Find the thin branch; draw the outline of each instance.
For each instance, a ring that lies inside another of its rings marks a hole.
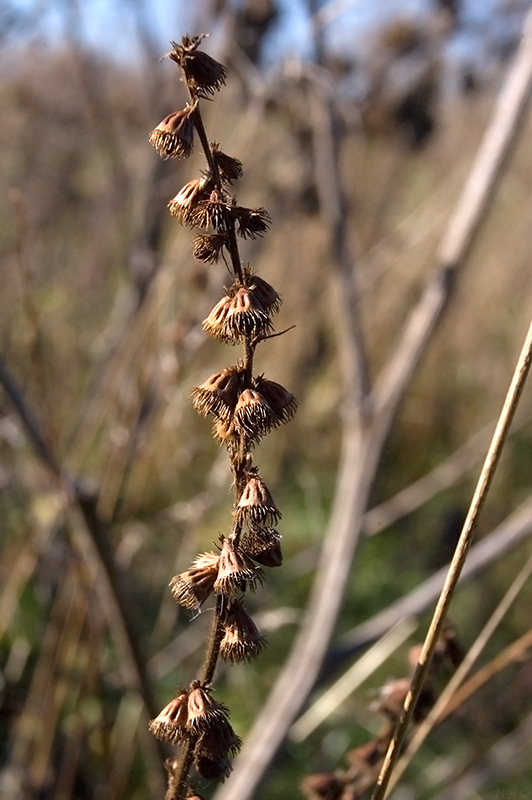
[[[490,446],[450,568],[431,623],[398,725],[387,752],[372,800],[383,800],[415,706],[430,666],[433,654],[472,541],[473,533],[481,510],[485,501],[514,415],[532,362],[532,324],[531,324],[520,355],[495,433]]]

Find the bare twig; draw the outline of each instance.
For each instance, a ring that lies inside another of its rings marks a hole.
[[[455,553],[426,638],[397,729],[388,749],[372,800],[383,800],[409,724],[416,703],[429,668],[438,639],[471,544],[475,526],[489,490],[506,437],[526,381],[532,359],[532,325],[531,323],[500,418],[485,461]]]

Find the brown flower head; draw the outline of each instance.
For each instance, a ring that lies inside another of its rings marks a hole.
[[[212,228],[219,233],[228,230],[234,215],[233,208],[225,192],[222,192],[217,189],[213,189],[208,196],[201,199],[194,208],[187,222],[192,226],[203,228]]]
[[[209,689],[202,687],[200,684],[196,683],[191,685],[188,701],[188,710],[187,729],[193,733],[200,733],[209,730],[218,723],[228,722],[228,710],[226,706],[212,698]]]
[[[239,547],[235,546],[230,538],[224,537],[220,556],[218,577],[214,585],[214,591],[231,599],[238,598],[247,586],[254,591],[257,580],[261,580],[262,575],[260,571]]]
[[[251,288],[234,286],[229,289],[227,295],[218,302],[209,315],[203,322],[203,327],[206,332],[217,340],[232,344],[248,339],[269,334],[273,328],[269,315],[255,297]]]
[[[230,774],[233,768],[231,762],[225,757],[214,759],[200,754],[195,757],[194,763],[196,770],[200,776],[207,780],[223,782]]]
[[[186,729],[188,718],[188,695],[186,690],[181,690],[181,693],[168,704],[160,713],[156,718],[150,721],[149,726],[150,731],[159,739],[169,741],[175,743],[181,742],[186,734]]]
[[[322,773],[308,776],[305,778],[301,786],[303,792],[307,800],[340,800],[344,788],[346,784],[346,779],[338,775],[331,773]]]
[[[243,173],[243,166],[241,161],[222,152],[218,142],[211,142],[211,149],[212,155],[217,167],[221,180],[225,183],[232,183],[242,177]]]
[[[205,416],[211,413],[218,419],[227,420],[232,416],[239,394],[239,387],[243,371],[238,365],[222,370],[212,375],[202,384],[192,390],[191,397],[194,407],[199,413]]]
[[[266,643],[266,639],[262,637],[252,619],[240,603],[232,603],[225,615],[224,624],[224,635],[221,642],[220,655],[225,661],[232,664],[251,660],[260,654]]]
[[[149,140],[163,159],[175,158],[179,159],[188,157],[192,153],[193,145],[194,125],[192,116],[196,106],[187,106],[186,108],[169,114],[150,134]]]
[[[281,517],[281,512],[277,509],[270,492],[266,485],[255,471],[250,471],[248,481],[236,506],[235,511],[235,517],[240,524],[249,523],[255,523],[261,525],[276,524]]]
[[[243,540],[242,547],[246,554],[263,566],[272,567],[277,567],[282,565],[281,536],[275,529],[252,526],[250,530],[246,533]]]
[[[219,556],[214,553],[210,552],[198,556],[190,569],[176,576],[171,580],[170,585],[173,597],[181,605],[191,610],[197,611],[212,592],[214,584],[218,575],[219,563]]]
[[[182,37],[181,45],[172,41],[173,50],[169,55],[170,59],[177,63],[183,70],[189,90],[194,97],[208,99],[225,84],[227,71],[225,67],[207,54],[197,49],[205,35],[193,37],[187,35]]]
[[[275,425],[279,425],[287,422],[291,420],[296,412],[298,403],[295,396],[278,383],[266,379],[260,375],[255,382],[256,388],[271,408],[275,419]]]
[[[206,178],[194,179],[187,183],[169,203],[168,207],[171,215],[175,217],[182,223],[188,225],[193,225],[192,219],[199,202],[207,195],[205,187],[206,185]]]
[[[217,234],[195,234],[193,241],[193,254],[195,258],[201,261],[212,264],[217,263],[222,249],[227,244],[227,234],[223,233]]]

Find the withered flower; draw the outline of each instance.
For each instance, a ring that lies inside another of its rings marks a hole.
[[[265,398],[258,391],[251,389],[244,389],[239,396],[235,409],[234,416],[235,427],[249,437],[250,441],[256,442],[270,431],[276,424],[276,420],[272,410]]]
[[[224,634],[220,647],[220,656],[228,663],[238,663],[250,660],[258,656],[263,649],[266,643],[265,637],[261,636],[255,624],[240,602],[231,603],[224,620]]]
[[[218,262],[221,251],[227,242],[227,235],[224,233],[216,234],[195,234],[193,241],[193,254],[196,259],[204,262],[213,264]]]
[[[256,523],[260,525],[276,524],[282,516],[274,502],[270,492],[266,485],[256,472],[251,472],[248,481],[236,506],[235,513],[235,517],[239,523]]]
[[[172,41],[173,51],[169,55],[170,59],[177,63],[184,71],[187,85],[194,97],[207,99],[223,86],[228,72],[225,67],[206,53],[196,50],[205,35],[193,37],[187,35],[182,37],[181,45]]]
[[[175,158],[179,159],[188,157],[192,153],[193,145],[194,125],[192,115],[196,106],[188,106],[184,109],[173,112],[164,118],[150,134],[149,140],[163,159]]]
[[[293,417],[297,409],[298,404],[295,396],[278,383],[266,379],[262,376],[258,376],[255,381],[256,388],[272,409],[273,414],[276,421],[275,426],[290,421]]]
[[[170,585],[173,597],[179,604],[191,610],[197,611],[213,591],[214,584],[218,575],[219,563],[219,555],[210,552],[198,555],[190,569],[172,578]]]
[[[246,532],[243,540],[242,547],[246,554],[263,566],[272,567],[277,567],[282,565],[281,536],[275,529],[252,526],[250,530]]]
[[[253,293],[253,289],[242,286],[238,288],[232,287],[228,290],[228,294],[218,302],[209,315],[203,322],[203,329],[215,339],[232,344],[248,339],[269,334],[273,328],[270,317]]]
[[[220,150],[220,146],[218,142],[211,142],[211,150],[213,158],[215,162],[221,179],[226,183],[232,183],[242,177],[243,173],[243,166],[241,161],[224,153]]]
[[[223,369],[212,375],[202,384],[192,390],[191,395],[192,402],[196,410],[205,417],[210,413],[219,419],[228,420],[233,413],[238,397],[242,370],[238,366]]]
[[[225,193],[213,188],[208,197],[202,197],[201,201],[196,204],[187,221],[192,226],[203,228],[207,228],[211,227],[217,231],[227,231],[230,225],[233,214],[233,207],[229,202],[228,198]]]
[[[247,586],[253,590],[257,581],[262,577],[260,571],[240,548],[236,546],[230,538],[224,537],[220,555],[218,576],[214,586],[214,592],[233,599],[240,596]]]
[[[188,696],[187,691],[183,689],[180,694],[169,703],[160,713],[156,718],[150,721],[149,726],[150,731],[160,740],[176,743],[182,741],[187,732],[188,710]]]
[[[223,704],[213,699],[209,689],[202,687],[199,683],[194,683],[191,687],[188,699],[188,712],[187,729],[193,733],[200,733],[208,730],[213,726],[221,722],[228,722],[229,713],[227,707]]]

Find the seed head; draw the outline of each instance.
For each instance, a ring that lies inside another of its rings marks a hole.
[[[183,70],[188,88],[194,97],[208,99],[225,84],[227,71],[224,66],[207,54],[197,49],[205,35],[193,37],[187,35],[182,38],[181,44],[172,42],[173,50],[169,55],[170,59],[177,63]]]
[[[218,302],[209,315],[203,322],[203,329],[214,338],[220,341],[232,344],[248,339],[269,334],[273,328],[270,317],[254,294],[251,288],[240,286],[229,289],[227,295]]]
[[[225,183],[232,183],[242,177],[243,173],[243,167],[242,162],[237,159],[226,154],[220,150],[220,146],[218,142],[211,142],[211,149],[212,155],[217,167],[221,180]]]
[[[252,526],[250,530],[245,534],[242,547],[246,554],[263,566],[272,567],[277,567],[282,565],[281,536],[275,529],[255,526]]]
[[[236,735],[230,723],[226,720],[217,720],[206,730],[201,733],[196,745],[195,753],[213,759],[224,758],[229,756],[234,757],[240,749],[242,744],[241,738]]]
[[[228,610],[224,622],[224,634],[220,647],[220,656],[227,662],[232,664],[251,660],[260,654],[266,643],[266,639],[262,637],[252,619],[239,602],[234,602]]]
[[[256,300],[267,314],[271,314],[279,311],[282,302],[280,297],[276,290],[267,281],[252,273],[251,269],[248,264],[244,271],[245,279],[245,284]]]
[[[214,586],[215,592],[231,599],[237,599],[248,585],[252,591],[258,581],[262,577],[260,571],[239,547],[235,546],[230,538],[224,537],[220,555],[218,576]]]
[[[181,605],[191,610],[197,611],[213,591],[214,584],[218,575],[219,565],[219,555],[209,552],[198,556],[189,570],[176,576],[171,580],[170,585],[173,597]]]
[[[218,723],[228,722],[228,710],[226,706],[212,698],[209,690],[198,684],[193,684],[190,691],[188,701],[188,711],[187,728],[190,732],[195,734],[210,730],[214,726]]]
[[[271,218],[268,212],[264,208],[260,207],[252,209],[238,206],[234,206],[232,210],[233,216],[237,223],[237,231],[238,235],[245,239],[254,239],[261,236],[266,233],[271,223]]]
[[[217,263],[222,249],[227,244],[227,236],[224,232],[217,234],[195,234],[193,241],[193,254],[195,258],[201,261],[212,264]]]
[[[227,758],[223,758],[212,759],[202,755],[195,756],[194,765],[199,775],[207,780],[212,780],[222,782],[229,776],[233,768],[231,763]]]
[[[188,157],[192,153],[193,145],[194,126],[192,115],[196,106],[188,106],[184,109],[170,113],[151,133],[149,140],[163,159],[175,158],[179,159]]]
[[[205,186],[207,182],[203,179],[194,179],[187,183],[169,203],[168,207],[171,215],[175,217],[182,223],[188,225],[194,225],[191,221],[200,200],[206,196]]]
[[[156,718],[150,721],[149,726],[150,731],[159,739],[175,743],[182,741],[186,733],[188,717],[188,695],[186,690],[181,690],[181,693],[168,704],[160,713]]]
[[[298,403],[295,396],[278,383],[266,379],[260,375],[255,382],[256,387],[258,391],[271,408],[275,421],[276,426],[291,420],[296,412]]]
[[[255,523],[259,525],[276,524],[281,517],[281,512],[277,509],[270,492],[266,485],[256,472],[251,472],[248,481],[236,506],[235,513],[235,517],[239,523]]]
[[[222,370],[212,375],[201,385],[193,389],[191,393],[191,398],[195,409],[205,417],[210,413],[218,419],[226,421],[232,416],[238,398],[240,381],[243,373],[237,365]]]

